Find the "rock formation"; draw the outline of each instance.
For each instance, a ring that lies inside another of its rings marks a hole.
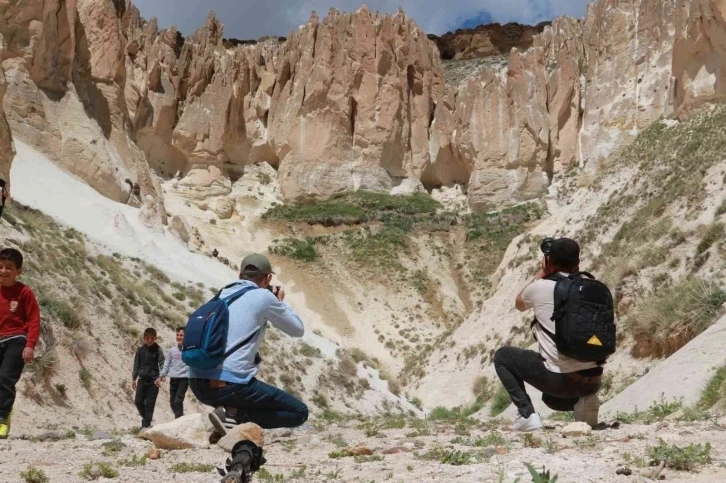
[[[389,191],[407,179],[429,187],[465,185],[472,209],[488,209],[542,196],[555,174],[577,163],[596,173],[599,166],[654,120],[698,100],[722,95],[724,7],[718,0],[680,0],[676,3],[656,0],[603,0],[591,5],[585,19],[559,18],[549,26],[489,26],[437,38],[445,56],[462,58],[511,50],[506,68],[486,69],[454,91],[445,94],[441,60],[433,42],[403,13],[382,16],[363,7],[350,15],[333,10],[322,20],[314,13],[309,22],[283,40],[274,37],[254,43],[224,40],[222,24],[211,13],[204,27],[185,39],[175,28],[160,30],[155,19],[146,22],[129,0],[10,0],[0,5],[8,49],[2,60],[8,81],[5,109],[13,132],[109,197],[125,202],[129,194],[124,179],[138,180],[143,196],[160,194],[151,172],[166,178],[180,176],[179,184],[196,190],[200,196],[228,194],[232,179],[242,166],[263,161],[278,169],[281,189],[287,200],[308,201],[358,189]]]
[[[429,35],[428,37],[435,42],[441,54],[441,59],[469,59],[494,56],[509,55],[512,49],[516,48],[521,51],[527,51],[532,45],[536,35],[541,34],[548,22],[543,22],[535,26],[523,25],[516,23],[510,23],[503,25],[497,23],[481,25],[473,29],[459,29],[454,32],[449,32],[441,36]]]
[[[1,109],[7,86],[4,71],[0,65],[0,179],[5,180],[9,190],[10,172],[10,166],[15,153],[12,142],[11,131],[4,113]],[[5,42],[3,36],[0,34],[0,59],[5,53]]]
[[[78,176],[107,197],[123,202],[128,199],[128,187],[124,180],[131,179],[139,183],[143,193],[158,196],[158,186],[154,183],[143,153],[132,140],[122,88],[126,81],[123,66],[125,40],[122,35],[121,20],[126,7],[123,2],[111,0],[38,0],[27,2],[12,0],[0,4],[0,13],[4,20],[0,25],[0,32],[7,38],[8,48],[2,60],[8,83],[5,111],[14,134],[45,153],[66,169]]]

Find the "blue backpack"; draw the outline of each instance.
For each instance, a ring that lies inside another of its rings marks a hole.
[[[182,360],[191,368],[202,370],[212,369],[218,366],[231,354],[250,342],[257,335],[257,331],[244,341],[226,351],[229,322],[229,306],[248,292],[258,289],[257,287],[249,287],[242,289],[227,297],[221,298],[222,291],[238,285],[236,282],[224,288],[213,298],[193,313],[190,317],[186,326],[184,339],[182,347]]]

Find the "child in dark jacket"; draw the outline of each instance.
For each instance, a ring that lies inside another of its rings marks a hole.
[[[34,294],[30,288],[16,280],[22,274],[23,256],[17,249],[2,249],[0,253],[0,439],[6,439],[9,435],[11,414],[16,396],[16,385],[21,376],[25,364],[30,363],[34,358],[34,351],[40,335],[40,313],[38,303]]]
[[[132,387],[136,390],[135,403],[142,419],[141,430],[151,427],[156,400],[159,392],[160,372],[165,360],[163,352],[156,342],[157,334],[155,329],[147,328],[143,333],[144,344],[138,348],[135,356],[132,379]]]

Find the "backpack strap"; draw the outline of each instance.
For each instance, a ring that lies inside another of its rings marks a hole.
[[[531,331],[536,341],[538,341],[534,327],[537,325],[539,325],[543,332],[554,342],[555,338],[555,334],[547,329],[535,316],[530,326]],[[566,276],[560,273],[551,273],[542,279],[545,280],[553,281],[557,283],[561,281],[566,280],[572,276]],[[553,321],[554,319],[554,312],[553,314]]]
[[[249,343],[256,337],[259,332],[259,328],[251,335],[241,343],[237,344],[231,348],[226,352],[225,351],[224,357],[225,359],[230,355],[245,346]]]

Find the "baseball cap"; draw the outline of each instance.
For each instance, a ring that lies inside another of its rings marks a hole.
[[[577,264],[579,262],[580,252],[579,244],[574,240],[567,238],[559,238],[553,242],[549,254],[553,262],[562,266],[569,266]]]
[[[241,263],[241,272],[247,275],[263,275],[272,274],[276,273],[272,269],[271,264],[268,258],[260,254],[250,254],[243,259]],[[254,267],[254,269],[248,268],[246,267]]]

